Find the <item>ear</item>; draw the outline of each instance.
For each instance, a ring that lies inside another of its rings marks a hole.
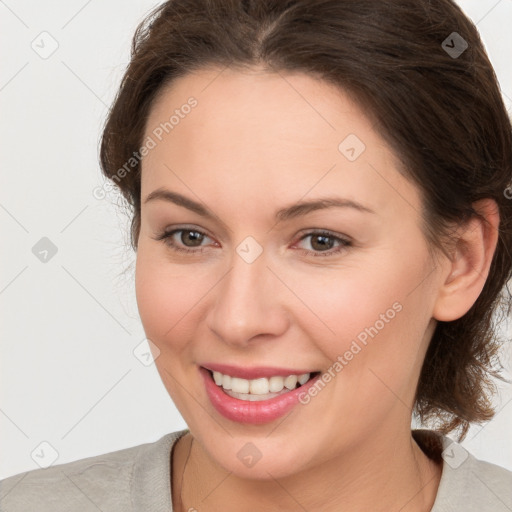
[[[447,271],[439,289],[432,316],[438,321],[453,321],[463,316],[474,304],[484,287],[498,240],[498,232],[500,219],[498,206],[494,200],[487,198],[473,203],[473,207],[484,219],[474,215],[463,225],[459,227],[456,243],[453,250],[451,260],[447,260]]]

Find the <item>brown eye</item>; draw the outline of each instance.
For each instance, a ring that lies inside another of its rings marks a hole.
[[[201,245],[205,238],[210,238],[206,234],[199,230],[187,228],[181,228],[170,231],[165,231],[159,234],[155,239],[164,243],[170,248],[175,251],[181,251],[191,253],[196,253],[203,252],[204,249],[202,245]]]
[[[315,251],[316,250],[322,251],[331,249],[334,244],[333,238],[325,235],[315,235],[311,237],[311,245]]]
[[[184,245],[188,246],[188,243],[191,242],[191,247],[199,246],[204,238],[204,234],[197,231],[189,230],[181,230],[180,240]]]
[[[347,239],[326,231],[316,231],[305,234],[300,240],[300,242],[309,238],[311,239],[310,244],[312,250],[306,249],[301,249],[307,254],[315,256],[332,256],[336,255],[342,251],[347,249],[352,245],[351,241]],[[336,244],[337,247],[333,249]]]

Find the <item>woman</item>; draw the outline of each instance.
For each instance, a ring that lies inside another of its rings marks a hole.
[[[512,130],[493,70],[475,28],[451,0],[321,0],[175,0],[159,6],[136,31],[130,63],[105,126],[101,148],[102,170],[133,207],[132,246],[137,253],[136,292],[141,319],[163,382],[189,427],[152,443],[12,477],[2,481],[3,510],[265,511],[284,510],[335,511],[504,511],[512,509],[512,472],[478,460],[445,435],[456,431],[463,440],[470,423],[492,419],[491,383],[500,342],[492,317],[511,303],[504,287],[511,275],[512,205],[509,196],[512,167]],[[410,430],[413,415],[433,428]]]

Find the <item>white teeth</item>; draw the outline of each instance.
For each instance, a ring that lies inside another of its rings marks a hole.
[[[222,386],[223,388],[228,390],[231,389],[231,377],[228,375],[222,375]]]
[[[249,389],[251,394],[260,394],[260,395],[269,393],[270,387],[269,383],[269,379],[265,378],[258,378],[260,379],[256,379],[249,381],[250,385]]]
[[[231,377],[231,389],[233,392],[240,393],[249,393],[250,381],[241,378]]]
[[[249,380],[222,374],[214,370],[213,377],[216,384],[224,389],[231,391],[230,396],[233,393],[246,395],[250,394],[255,395],[266,395],[270,393],[280,393],[285,387],[288,391],[295,389],[297,384],[302,385],[306,383],[310,378],[310,373],[298,375],[290,375],[286,377],[278,376],[273,376],[269,378],[261,378]]]
[[[274,376],[269,379],[269,391],[272,392],[277,392],[281,391],[284,387],[284,381],[283,377],[278,376]]]
[[[289,389],[291,390],[295,388],[297,383],[297,376],[295,375],[290,375],[284,379],[284,386]]]
[[[309,379],[310,378],[310,374],[309,373],[305,373],[305,374],[300,375],[298,379],[299,384],[302,385],[306,383]]]

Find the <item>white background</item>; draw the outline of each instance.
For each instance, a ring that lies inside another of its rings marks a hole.
[[[26,1],[0,0],[1,73],[0,77],[1,133],[1,162],[0,217],[2,229],[0,304],[2,318],[0,372],[0,478],[39,467],[30,455],[46,441],[58,452],[58,464],[156,440],[166,433],[187,427],[163,386],[154,365],[144,366],[132,352],[146,338],[137,311],[133,284],[134,256],[128,245],[128,217],[108,199],[96,200],[91,191],[104,182],[98,166],[98,146],[102,125],[129,58],[131,38],[138,23],[158,2],[111,0]],[[460,4],[478,27],[498,75],[509,110],[512,104],[512,30],[512,0],[460,0]],[[512,469],[512,386],[508,385],[497,399],[499,413],[488,425],[473,427],[463,445],[478,457]],[[45,30],[58,42],[58,49],[48,59],[42,59],[30,45]],[[32,252],[32,248],[42,237],[48,237],[59,250],[47,263],[42,263]],[[509,368],[512,353],[507,345]]]

